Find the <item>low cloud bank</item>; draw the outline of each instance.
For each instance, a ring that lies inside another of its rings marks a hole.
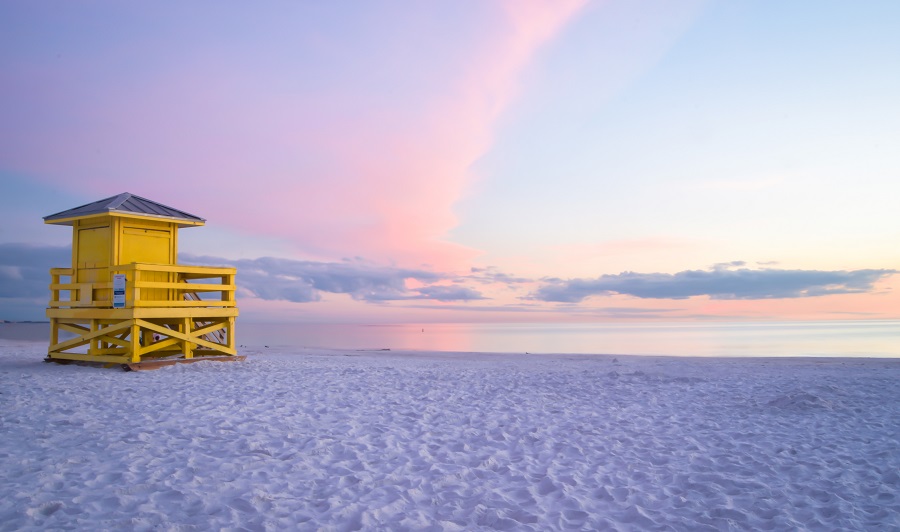
[[[511,276],[492,268],[474,268],[465,275],[446,274],[427,270],[382,266],[359,259],[330,262],[307,261],[268,257],[237,260],[182,254],[184,263],[229,266],[237,267],[239,295],[267,300],[283,300],[302,303],[320,301],[325,293],[346,294],[358,301],[375,302],[428,300],[446,303],[487,300],[481,292],[467,285],[505,285],[509,288],[538,281]],[[524,298],[536,302],[580,303],[589,297],[619,294],[648,299],[684,299],[700,296],[723,300],[782,299],[871,292],[877,282],[898,273],[891,269],[869,269],[845,271],[793,270],[771,268],[749,269],[741,261],[715,264],[709,270],[689,270],[672,274],[627,272],[588,279],[544,279],[541,286]],[[36,246],[18,243],[0,243],[0,299],[7,301],[44,301],[48,298],[49,268],[69,266],[71,259],[69,247]],[[503,310],[516,310],[505,305]]]
[[[768,299],[812,297],[827,295],[871,292],[876,282],[897,273],[897,270],[881,269],[870,269],[847,271],[836,271],[732,268],[743,265],[742,261],[715,265],[711,270],[689,270],[673,274],[624,272],[616,275],[605,275],[592,279],[550,279],[530,295],[529,299],[551,302],[578,303],[591,296],[620,294],[649,299],[685,299],[697,296],[707,296],[713,299]]]
[[[533,279],[518,277],[499,271],[496,267],[490,267],[484,268],[472,267],[470,275],[464,278],[470,280],[483,284],[503,284],[512,287],[518,284],[530,283],[535,281]]]
[[[49,300],[50,269],[54,267],[68,267],[71,263],[71,250],[67,247],[36,246],[20,243],[0,243],[0,298],[30,298],[41,297],[45,300]]]
[[[458,286],[447,286],[434,283],[456,280],[453,277],[426,270],[400,268],[376,265],[360,260],[348,260],[340,262],[328,262],[306,261],[266,257],[256,259],[228,260],[216,257],[183,255],[185,261],[190,263],[233,266],[239,269],[238,285],[247,294],[266,300],[285,300],[295,302],[313,302],[321,300],[324,292],[350,295],[353,299],[370,302],[379,302],[399,300],[465,301],[485,299],[481,293],[474,289]],[[415,289],[407,289],[406,282],[409,278],[424,285]]]
[[[441,283],[467,281],[456,277],[425,270],[379,266],[360,260],[333,262],[304,261],[267,257],[255,259],[231,260],[215,257],[181,254],[184,263],[238,267],[238,288],[244,295],[269,300],[285,300],[295,302],[320,302],[323,293],[348,294],[356,300],[374,302],[401,300],[432,300],[444,302],[480,300],[485,298],[479,291],[457,284],[450,286]],[[0,247],[0,299],[25,298],[45,300],[49,298],[48,286],[50,282],[49,269],[55,267],[68,267],[71,263],[71,250],[67,247],[36,246],[18,243],[2,243]],[[411,290],[406,287],[407,280],[414,280],[423,286]]]

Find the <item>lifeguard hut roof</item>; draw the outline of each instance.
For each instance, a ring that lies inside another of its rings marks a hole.
[[[186,227],[204,225],[206,220],[197,216],[127,192],[44,217],[44,221],[49,224],[72,225],[74,219],[96,215],[117,213],[128,216],[141,216],[179,221],[179,227]]]

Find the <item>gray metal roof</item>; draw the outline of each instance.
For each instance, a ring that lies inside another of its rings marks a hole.
[[[144,216],[182,220],[193,222],[205,223],[205,219],[127,192],[44,217],[45,222],[64,219],[116,212]]]

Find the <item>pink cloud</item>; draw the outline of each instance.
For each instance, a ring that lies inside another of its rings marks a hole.
[[[20,98],[34,109],[43,105],[48,117],[24,116],[34,125],[0,152],[0,159],[13,168],[98,198],[127,190],[206,217],[212,222],[295,242],[299,254],[316,257],[361,255],[373,260],[458,269],[479,252],[441,239],[458,223],[452,209],[472,178],[467,168],[490,147],[494,121],[516,96],[516,79],[540,47],[555,36],[583,5],[583,0],[479,4],[464,15],[475,29],[458,42],[451,34],[421,35],[423,31],[442,29],[441,13],[422,7],[393,14],[404,18],[402,28],[389,15],[373,14],[361,24],[383,24],[371,43],[363,38],[351,45],[341,42],[354,36],[325,34],[286,43],[304,48],[306,61],[291,62],[289,52],[275,57],[253,57],[270,49],[242,51],[188,45],[182,57],[170,53],[148,61],[145,74],[137,64],[130,79],[119,79],[114,68],[102,66],[111,56],[83,56],[19,84]],[[153,45],[132,42],[136,58],[153,57]],[[28,85],[43,87],[44,94],[31,101],[25,93]]]

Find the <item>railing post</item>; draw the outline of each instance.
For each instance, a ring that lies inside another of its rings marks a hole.
[[[141,277],[139,268],[135,267],[131,272],[131,278],[130,287],[131,299],[130,303],[126,300],[126,308],[132,308],[136,306],[140,297],[140,288],[137,287],[137,284]],[[129,284],[127,278],[126,279],[126,286],[130,285]]]
[[[221,297],[223,301],[234,302],[234,293],[230,288],[223,290]],[[222,283],[230,287],[230,286],[234,284],[234,274],[227,274],[222,277]]]
[[[174,288],[167,291],[167,301],[175,301],[184,300],[184,297],[178,289]],[[179,272],[170,272],[167,278],[168,282],[172,283],[181,284],[187,281],[183,278],[183,274]]]
[[[59,290],[54,286],[60,284],[60,275],[52,269],[50,270],[51,277],[51,283],[50,287],[51,297],[51,308],[53,302],[59,302]]]

